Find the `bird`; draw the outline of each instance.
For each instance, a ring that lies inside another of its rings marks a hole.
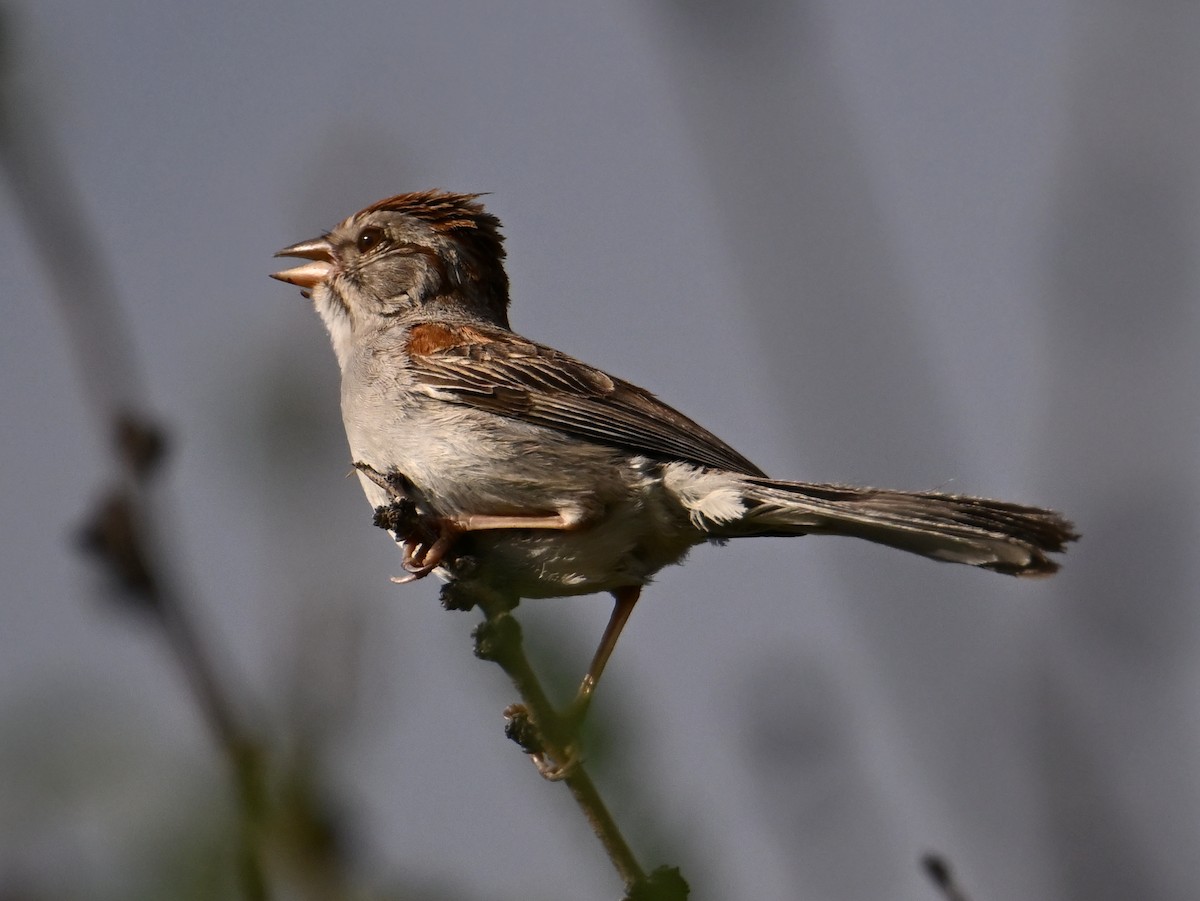
[[[275,255],[306,260],[271,277],[301,288],[326,326],[341,373],[341,409],[349,447],[367,500],[378,510],[387,509],[400,485],[417,508],[420,528],[394,532],[410,580],[431,574],[505,603],[608,592],[614,608],[571,709],[582,717],[620,634],[648,581],[700,544],[754,536],[842,535],[859,538],[922,556],[1020,577],[1050,575],[1060,566],[1052,557],[1078,537],[1071,522],[1053,510],[969,496],[773,479],[738,451],[646,390],[511,330],[502,226],[474,194],[427,190],[379,199],[319,237],[287,246]],[[470,567],[455,566],[460,555],[470,559]]]

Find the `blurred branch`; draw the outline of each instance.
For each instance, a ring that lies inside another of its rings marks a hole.
[[[82,533],[82,545],[104,562],[126,601],[156,615],[216,738],[232,754],[246,742],[226,695],[165,570],[165,563],[148,536],[164,534],[152,530],[148,489],[165,456],[167,442],[163,430],[147,412],[131,340],[105,262],[66,167],[60,160],[50,135],[34,111],[34,106],[13,95],[13,79],[7,69],[11,56],[10,40],[0,46],[0,162],[34,247],[53,286],[52,294],[71,342],[81,381],[113,454],[114,479]],[[0,36],[9,37],[0,20]]]
[[[87,222],[81,197],[33,100],[20,95],[15,83],[10,22],[0,9],[0,164],[35,251],[46,271],[88,403],[111,453],[111,480],[82,531],[80,544],[102,564],[114,585],[113,599],[155,621],[230,772],[239,818],[238,864],[243,895],[252,901],[263,901],[270,896],[266,867],[268,844],[282,845],[311,870],[327,875],[334,859],[330,842],[318,840],[329,833],[329,818],[314,804],[311,780],[298,768],[278,767],[282,787],[273,798],[268,786],[272,770],[266,744],[247,724],[254,721],[235,702],[229,665],[218,664],[202,639],[169,561],[179,559],[171,545],[171,505],[154,501],[153,479],[163,466],[167,444],[164,431],[147,411],[146,394],[132,338],[96,233]],[[324,890],[307,896],[327,898],[342,894]]]
[[[921,863],[923,868],[930,879],[946,901],[969,901],[969,897],[958,884],[948,863],[944,857],[935,853],[928,853],[922,857]]]
[[[14,67],[15,46],[8,17],[0,7],[0,162],[34,248],[54,289],[53,296],[58,305],[89,405],[113,441],[120,442],[116,425],[133,411],[145,409],[134,346],[117,298],[114,283],[99,246],[82,213],[83,203],[40,117],[38,103],[18,94]]]

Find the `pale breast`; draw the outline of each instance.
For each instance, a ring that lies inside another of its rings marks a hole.
[[[358,378],[347,372],[342,395],[343,416],[353,458],[384,474],[401,472],[435,509],[428,511],[442,516],[564,514],[581,525],[573,530],[510,530],[474,533],[460,540],[478,563],[474,578],[519,597],[548,597],[587,593],[643,583],[662,567],[680,561],[690,547],[704,538],[675,497],[663,488],[661,463],[614,448],[571,437],[561,432],[404,390],[402,372],[388,379]],[[373,507],[388,502],[383,490],[364,478],[363,487]]]

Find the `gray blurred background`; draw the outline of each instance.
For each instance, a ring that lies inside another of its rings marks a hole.
[[[680,864],[696,899],[933,899],[915,861],[931,848],[946,853],[973,899],[1194,899],[1200,892],[1200,522],[1200,268],[1200,5],[1174,2],[798,2],[175,4],[44,0],[6,3],[10,86],[34,103],[73,179],[116,282],[156,412],[172,427],[172,526],[203,634],[232,686],[281,734],[307,734],[353,881],[370,898],[615,899],[620,885],[563,787],[546,784],[502,733],[500,711],[514,697],[498,668],[471,657],[473,615],[443,612],[433,582],[392,586],[400,561],[350,479],[337,404],[337,369],[318,320],[295,289],[269,281],[273,253],[387,194],[430,187],[482,192],[507,229],[516,329],[648,387],[780,477],[944,489],[1052,505],[1071,514],[1084,536],[1053,581],[1017,581],[838,539],[764,540],[696,551],[686,567],[663,573],[636,611],[598,694],[597,776],[645,865]],[[23,220],[8,189],[0,193],[0,262],[4,275],[0,405],[0,898],[219,897],[228,781],[190,698],[154,630],[102,598],[102,581],[70,539],[107,474],[106,451]],[[565,686],[582,671],[610,607],[605,597],[523,605],[520,616]]]

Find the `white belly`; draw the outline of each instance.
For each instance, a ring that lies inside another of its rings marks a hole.
[[[676,499],[664,489],[657,464],[640,457],[626,462],[628,471],[618,501],[599,508],[588,491],[579,496],[558,494],[559,506],[592,507],[600,512],[575,529],[511,529],[478,531],[460,536],[454,552],[471,558],[467,568],[458,572],[466,582],[482,584],[494,592],[514,598],[543,598],[585,594],[644,584],[664,566],[681,562],[688,550],[706,536],[693,526]],[[360,473],[363,490],[373,507],[386,505],[390,500],[381,488]],[[445,581],[457,577],[453,566],[434,571]],[[515,512],[512,508],[484,510],[478,512]],[[477,512],[458,509],[454,513]]]
[[[473,558],[476,566],[465,578],[508,596],[534,598],[584,594],[643,584],[663,567],[681,561],[690,547],[708,537],[692,522],[677,492],[663,487],[664,464],[614,448],[456,404],[415,401],[406,404],[374,392],[343,393],[343,412],[354,461],[365,462],[381,474],[401,472],[426,501],[424,513],[456,518],[478,515],[546,517],[561,514],[580,525],[571,529],[482,530],[461,536],[454,549]],[[360,475],[367,498],[374,507],[390,502],[384,490]]]

